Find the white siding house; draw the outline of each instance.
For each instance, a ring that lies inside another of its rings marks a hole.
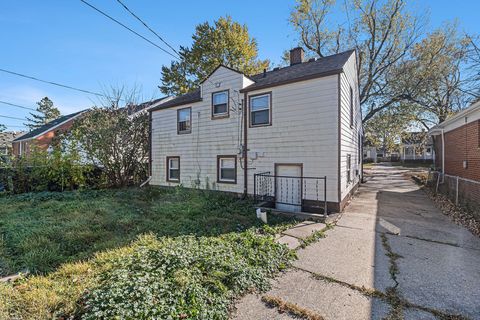
[[[224,66],[219,67],[203,81],[197,90],[164,103],[150,110],[151,120],[151,185],[196,187],[252,195],[270,201],[279,209],[293,211],[315,211],[319,208],[323,208],[322,201],[327,200],[330,211],[340,211],[361,180],[361,145],[362,131],[358,92],[356,52],[350,51],[312,61],[302,62],[303,52],[299,47],[291,51],[291,65],[250,77]]]

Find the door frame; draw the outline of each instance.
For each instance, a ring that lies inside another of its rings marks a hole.
[[[301,186],[300,195],[300,201],[301,211],[303,208],[303,163],[274,163],[274,176],[275,196],[275,204],[277,201],[277,180],[278,166],[295,166],[300,167],[300,188]]]

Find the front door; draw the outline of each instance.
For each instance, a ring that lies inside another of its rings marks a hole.
[[[300,212],[302,205],[302,164],[275,164],[275,185],[276,209],[291,212]]]

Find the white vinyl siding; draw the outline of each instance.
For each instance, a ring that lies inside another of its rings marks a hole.
[[[355,57],[353,54],[344,67],[344,72],[339,75],[341,93],[340,98],[340,163],[340,196],[339,201],[342,201],[348,194],[359,182],[361,178],[361,165],[362,161],[359,150],[360,144],[359,138],[361,137],[362,130],[360,105],[358,95],[358,83],[356,80],[356,64]],[[347,166],[349,154],[351,167],[349,172]],[[347,174],[350,172],[350,180]]]
[[[244,83],[250,82],[243,75],[225,68],[221,67],[210,76],[209,81],[205,81],[201,86],[202,90],[202,101],[152,112],[152,176],[151,185],[176,185],[167,181],[165,175],[166,168],[165,157],[171,155],[178,155],[181,159],[181,166],[180,183],[186,187],[208,188],[212,189],[239,193],[243,193],[243,172],[238,166],[236,184],[230,183],[217,183],[217,155],[238,155],[240,150],[240,144],[242,136],[240,129],[241,122],[241,103],[243,96],[235,92],[240,90]],[[230,88],[230,116],[218,119],[212,120],[212,93],[226,90]],[[176,129],[177,110],[191,106],[191,134],[177,134]]]
[[[271,92],[272,117],[271,126],[252,127],[248,129],[248,147],[249,151],[248,168],[248,192],[253,194],[254,173],[269,172],[274,173],[274,164],[303,164],[303,176],[327,176],[327,201],[338,202],[338,107],[338,75],[327,77],[287,84],[266,89]],[[265,93],[259,90],[247,94],[250,96]],[[323,186],[319,185],[320,195],[323,199]],[[316,199],[316,194],[305,194],[310,198]],[[315,186],[309,190],[316,193]]]

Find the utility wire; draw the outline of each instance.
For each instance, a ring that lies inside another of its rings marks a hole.
[[[8,116],[0,115],[0,117],[5,118],[17,120],[20,120],[25,121],[26,119],[14,117]]]
[[[109,19],[113,21],[121,26],[149,43],[154,46],[173,57],[173,58],[178,59],[177,57],[168,51],[158,45],[145,37],[127,26],[121,22],[117,20],[101,10],[84,0],[79,0],[83,3],[96,11]]]
[[[77,88],[67,85],[62,84],[55,82],[44,80],[31,76],[11,71],[3,69],[0,68],[0,71],[3,72],[21,77],[49,84],[69,89],[98,96],[106,97],[105,95],[87,90]]]
[[[19,105],[0,100],[0,103],[11,106],[20,108],[30,110],[37,111],[36,109],[32,108]]]
[[[166,41],[156,32],[151,28],[138,16],[127,7],[121,0],[117,0],[118,3],[123,6],[126,11],[127,11],[134,17],[139,21],[151,32],[156,36],[166,45],[174,52],[179,56],[181,56],[180,55],[176,49],[174,48]]]

